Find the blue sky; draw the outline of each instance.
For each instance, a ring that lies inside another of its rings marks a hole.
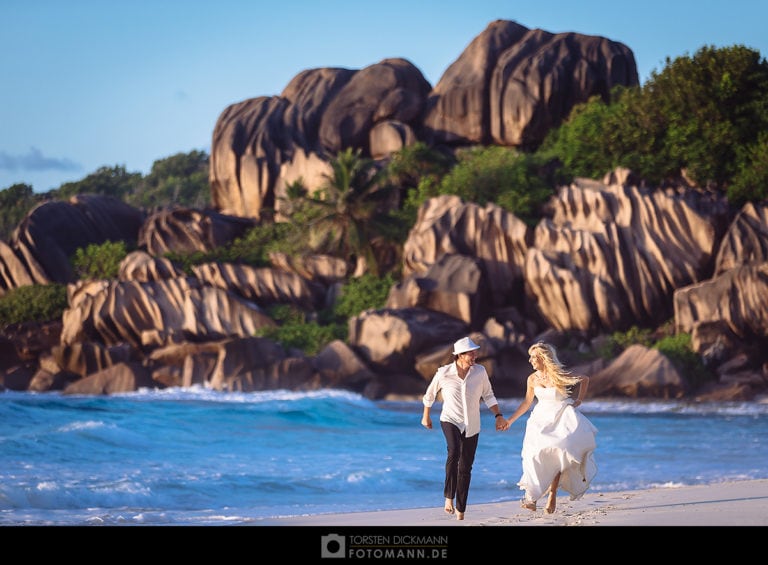
[[[746,45],[768,58],[768,1],[764,0],[612,0],[383,0],[377,3],[364,0],[205,0],[0,0],[0,190],[19,182],[31,184],[36,192],[45,192],[67,182],[80,180],[100,167],[124,166],[129,172],[148,173],[154,161],[182,152],[201,150],[208,152],[216,119],[230,105],[253,97],[278,95],[295,75],[306,69],[324,67],[360,69],[390,57],[404,57],[420,69],[432,86],[473,39],[496,19],[514,20],[528,28],[602,36],[625,44],[634,52],[641,82],[664,67],[666,59],[693,54],[702,46]]]

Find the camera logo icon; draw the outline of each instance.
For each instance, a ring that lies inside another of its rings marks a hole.
[[[330,534],[321,536],[321,558],[345,558],[345,537],[337,534]]]

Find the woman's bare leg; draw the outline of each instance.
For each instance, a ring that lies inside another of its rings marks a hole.
[[[561,473],[557,473],[550,486],[550,491],[546,508],[545,509],[548,514],[551,514],[555,512],[556,506],[557,491],[559,484]]]

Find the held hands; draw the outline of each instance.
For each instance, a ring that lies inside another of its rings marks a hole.
[[[505,431],[509,428],[510,424],[509,423],[505,418],[501,417],[496,417],[495,420],[496,431]]]

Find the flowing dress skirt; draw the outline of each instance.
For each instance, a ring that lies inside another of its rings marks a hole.
[[[537,501],[548,492],[550,485],[559,471],[561,473],[559,488],[569,493],[571,501],[580,498],[586,491],[598,471],[594,458],[596,443],[595,436],[598,430],[582,413],[572,406],[572,399],[564,396],[554,388],[537,386],[534,390],[537,401],[527,421],[522,450],[522,476],[518,484],[522,490],[526,490],[526,500]]]

